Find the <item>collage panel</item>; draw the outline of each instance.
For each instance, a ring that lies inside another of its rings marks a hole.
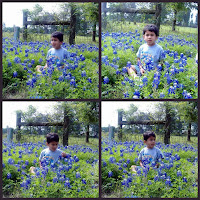
[[[4,101],[3,105],[2,156],[2,164],[3,168],[2,173],[3,188],[2,193],[4,198],[99,198],[99,102],[81,101],[67,101],[63,102],[57,101]]]
[[[99,9],[99,4],[94,2],[81,2],[77,3],[71,2],[32,3],[28,2],[20,2],[16,3],[10,2],[2,2],[3,20],[2,22],[3,26],[2,56],[3,64],[3,95],[3,99],[99,99]]]
[[[101,187],[102,193],[102,198],[193,198],[198,198],[198,116],[197,101],[147,101],[143,102],[129,101],[103,101],[101,106],[102,122],[101,127],[102,131],[101,136],[102,141],[101,154],[101,173],[102,183]]]
[[[198,85],[198,2],[104,2],[95,0],[91,2],[2,2],[2,92],[1,96],[2,122],[2,198],[97,198],[101,199],[110,198],[198,198],[198,192]]]
[[[102,2],[101,7],[102,18],[101,23],[102,36],[101,40],[102,50],[102,72],[102,99],[197,99],[198,95],[198,41],[198,3],[190,2],[112,2]]]

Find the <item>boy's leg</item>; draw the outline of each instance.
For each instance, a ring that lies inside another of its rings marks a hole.
[[[136,165],[132,165],[131,167],[131,171],[136,172]]]
[[[136,75],[137,71],[138,70],[136,70],[134,65],[131,65],[130,68],[128,66],[127,69],[129,76],[131,76],[135,78],[136,76],[137,78],[137,73]]]
[[[36,168],[32,166],[31,168],[30,166],[30,173],[35,174],[35,170]]]
[[[39,72],[41,72],[40,68],[43,67],[41,65],[37,65],[36,67],[36,71]]]

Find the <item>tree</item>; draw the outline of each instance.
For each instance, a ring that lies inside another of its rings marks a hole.
[[[92,2],[94,3],[86,3],[79,5],[82,7],[83,11],[83,16],[85,17],[86,21],[87,21],[93,24],[93,28],[92,41],[95,41],[96,39],[96,30],[99,18],[99,5],[100,4]]]
[[[93,123],[94,124],[98,125],[99,117],[99,103],[95,102],[80,102],[76,104],[76,110],[78,111],[77,114],[79,122],[86,126],[86,143],[90,142],[89,141],[89,133],[90,127]]]
[[[193,122],[197,123],[198,121],[198,113],[197,102],[180,102],[178,107],[179,113],[180,116],[182,120],[186,122],[188,125],[188,129],[187,140],[190,141],[191,141],[190,136],[191,138],[191,130],[192,122]]]

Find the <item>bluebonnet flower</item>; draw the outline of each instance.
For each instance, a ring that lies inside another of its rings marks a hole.
[[[183,177],[183,182],[187,183],[187,178],[185,177]]]
[[[80,173],[81,172],[76,172],[76,178],[81,178]]]
[[[11,173],[7,173],[7,179],[10,179],[11,177]]]
[[[123,73],[127,73],[127,68],[125,67],[123,67],[122,70]]]
[[[103,78],[103,82],[104,84],[108,84],[109,82],[109,78],[107,76]]]
[[[82,71],[81,74],[82,77],[86,77],[86,72],[84,71]]]
[[[114,172],[110,171],[108,173],[108,177],[112,177],[113,173]]]
[[[18,73],[15,71],[14,73],[13,71],[13,76],[14,78],[17,77]]]
[[[182,176],[182,173],[179,169],[177,172],[177,176]]]
[[[168,90],[168,94],[175,94],[175,88],[172,86],[170,86]]]
[[[92,79],[90,77],[87,79],[89,83],[92,83]]]

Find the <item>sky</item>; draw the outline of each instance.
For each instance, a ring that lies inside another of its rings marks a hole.
[[[139,110],[144,112],[148,111],[152,111],[154,109],[154,105],[159,102],[154,101],[154,102],[143,101],[139,102],[127,101],[102,101],[101,118],[101,126],[104,127],[113,126],[117,127],[118,123],[118,115],[117,110],[121,108],[125,109],[123,110],[128,110],[128,109],[131,103],[137,106]]]
[[[17,26],[22,27],[23,25],[23,17],[22,10],[25,9],[33,10],[33,7],[37,4],[41,5],[44,9],[46,11],[50,11],[48,12],[55,11],[59,8],[59,3],[24,3],[20,2],[16,3],[10,2],[3,2],[2,4],[3,21],[6,25],[6,27],[13,27],[14,25]]]
[[[2,124],[3,128],[6,128],[8,126],[12,128],[16,128],[16,115],[15,111],[19,110],[26,111],[29,105],[33,105],[39,112],[44,114],[50,112],[51,110],[51,106],[56,104],[56,102],[46,101],[47,102],[43,101],[38,102],[34,101],[35,102],[27,101],[3,101],[2,108],[2,118],[3,122]]]
[[[8,126],[14,128],[16,128],[16,111],[18,110],[27,111],[29,105],[31,105],[35,107],[39,112],[44,114],[50,112],[51,112],[51,107],[57,103],[54,100],[53,102],[49,101],[3,101],[2,106],[2,112],[3,128],[5,128]],[[142,101],[144,102],[123,101],[102,101],[101,108],[102,108],[101,112],[102,118],[101,116],[101,121],[102,127],[106,127],[110,125],[112,126],[116,126],[117,128],[117,122],[118,118],[117,111],[118,109],[122,108],[127,111],[131,103],[138,107],[140,111],[150,111],[155,108],[154,107],[155,103],[159,103],[155,101],[154,102]]]

